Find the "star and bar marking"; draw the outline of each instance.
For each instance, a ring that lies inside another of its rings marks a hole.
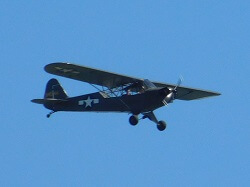
[[[92,107],[92,104],[98,104],[99,103],[99,99],[91,99],[89,95],[88,98],[86,100],[82,100],[78,101],[78,105],[80,105],[80,106],[85,104],[83,103],[87,104],[85,106],[85,108],[90,107]]]
[[[68,69],[59,67],[55,67],[56,70],[57,68],[57,70],[62,72],[65,73],[71,73],[77,74],[81,73],[73,69]]]

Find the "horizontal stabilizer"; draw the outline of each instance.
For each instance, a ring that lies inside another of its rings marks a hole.
[[[34,99],[30,101],[37,104],[56,104],[64,102],[67,102],[67,100],[57,99]]]

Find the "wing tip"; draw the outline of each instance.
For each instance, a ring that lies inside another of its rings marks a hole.
[[[67,65],[72,65],[72,63],[66,62],[54,62],[49,64],[48,64],[44,66],[44,71],[51,74],[55,74],[52,72],[55,70],[60,70],[61,68],[61,66],[66,66],[67,68]]]

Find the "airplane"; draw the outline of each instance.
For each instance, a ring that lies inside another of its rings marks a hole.
[[[44,68],[47,73],[72,79],[88,83],[98,90],[97,92],[74,97],[69,97],[57,79],[53,78],[48,81],[43,99],[36,99],[30,100],[34,103],[40,104],[52,111],[47,115],[48,119],[53,113],[61,111],[84,112],[122,112],[130,114],[129,123],[134,126],[138,124],[139,120],[147,118],[155,123],[159,131],[165,130],[167,125],[165,121],[158,121],[154,113],[154,110],[172,103],[175,99],[182,100],[192,100],[221,95],[220,93],[199,89],[180,86],[182,82],[180,78],[177,84],[171,84],[151,81],[147,79],[142,79],[124,75],[101,70],[89,67],[65,62],[57,62],[46,65]],[[142,118],[138,117],[142,114]]]

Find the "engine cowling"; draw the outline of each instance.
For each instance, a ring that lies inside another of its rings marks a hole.
[[[170,92],[164,99],[165,102],[168,103],[172,103],[174,99],[174,95],[176,95],[172,92]]]
[[[163,90],[162,88],[162,92],[165,96],[165,97],[162,102],[165,104],[163,105],[169,105],[167,104],[172,103],[175,98],[177,91],[175,89],[169,88],[164,88]]]
[[[162,88],[160,91],[160,94],[163,96],[167,96],[171,91],[168,87],[164,87],[166,88]]]

